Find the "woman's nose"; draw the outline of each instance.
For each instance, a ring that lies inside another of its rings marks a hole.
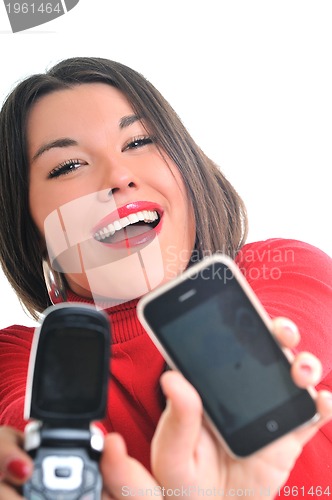
[[[124,183],[117,183],[121,185],[110,188],[109,193],[113,195],[117,192],[122,191],[125,189],[130,188],[135,188],[136,186],[135,182],[133,181],[129,181],[128,184],[126,180]]]
[[[103,197],[104,201],[107,201],[110,197],[115,196],[119,196],[123,195],[125,197],[130,192],[139,187],[139,181],[136,175],[132,171],[132,170],[123,166],[117,166],[113,165],[106,169],[101,189],[102,189]]]

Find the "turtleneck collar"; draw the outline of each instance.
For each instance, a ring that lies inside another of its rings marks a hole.
[[[145,331],[137,318],[136,309],[138,298],[127,302],[116,305],[112,307],[105,308],[105,311],[108,315],[110,320],[112,333],[112,344],[127,342],[141,335],[146,335]],[[67,298],[68,302],[83,303],[94,305],[94,301],[91,299],[79,296],[69,289],[67,292]]]

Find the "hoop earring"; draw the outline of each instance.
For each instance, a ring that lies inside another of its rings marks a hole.
[[[65,285],[63,278],[62,279],[61,274],[53,270],[50,264],[49,258],[43,258],[42,265],[43,269],[43,273],[46,286],[49,297],[53,305],[55,304],[62,303],[67,301],[67,297]]]

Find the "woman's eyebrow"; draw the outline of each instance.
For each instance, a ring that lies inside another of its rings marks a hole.
[[[33,157],[32,162],[34,161],[43,154],[47,151],[53,148],[63,148],[71,146],[75,146],[78,145],[78,142],[72,139],[68,138],[60,138],[62,139],[57,139],[55,140],[42,145],[37,151]]]
[[[68,138],[60,138],[42,145],[37,151],[33,157],[31,162],[33,162],[39,157],[46,152],[53,148],[63,148],[71,146],[75,146],[78,145],[78,142],[72,139]],[[139,116],[134,114],[125,116],[120,119],[119,124],[120,129],[125,128],[140,120]]]
[[[122,129],[131,125],[137,121],[141,120],[140,119],[137,115],[134,114],[132,115],[125,116],[120,119],[119,124],[120,129]]]

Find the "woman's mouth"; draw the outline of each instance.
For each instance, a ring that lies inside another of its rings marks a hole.
[[[114,213],[104,218],[93,230],[93,238],[104,245],[119,247],[130,247],[145,244],[149,241],[154,238],[161,228],[162,209],[154,204],[143,202],[135,202],[120,208],[116,212],[117,218],[114,218]]]

